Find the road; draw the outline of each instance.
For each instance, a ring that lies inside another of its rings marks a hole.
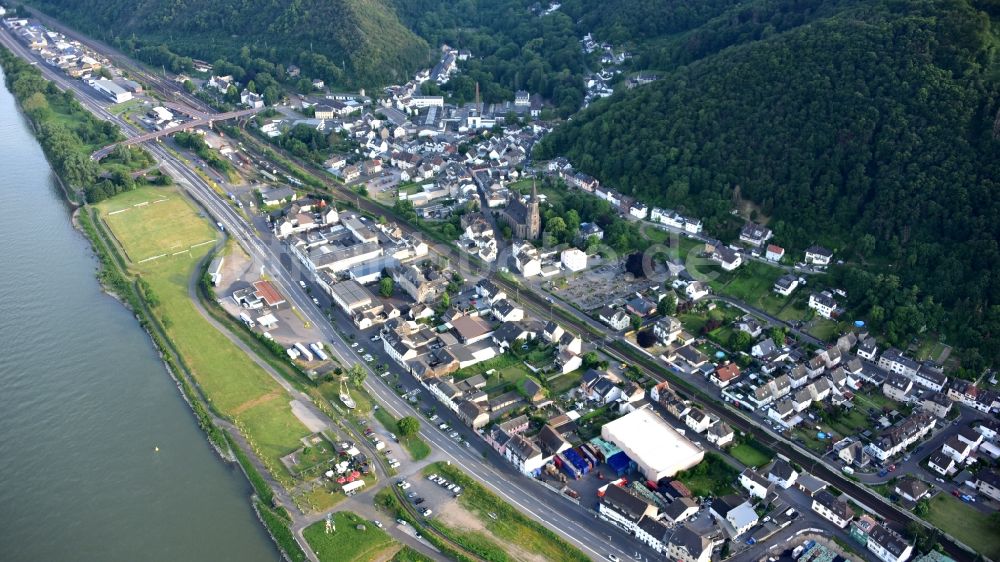
[[[505,461],[500,461],[498,469],[436,431],[423,429],[422,436],[500,495],[530,515],[548,525],[593,557],[604,558],[609,552],[630,559],[637,543],[610,525],[594,520],[594,513],[567,501],[558,502],[558,508],[542,494],[538,494],[539,485],[513,471]],[[299,286],[290,270],[296,262],[277,244],[264,244],[251,225],[195,173],[159,143],[146,145],[168,173],[181,180],[177,182],[240,242],[255,261],[265,266],[267,272],[291,305],[299,309],[334,345],[336,355],[348,365],[360,360]],[[701,397],[707,407],[735,428],[756,436],[767,444],[876,510],[888,520],[904,525],[912,519],[912,515],[886,503],[881,497],[845,478],[836,470],[792,442],[769,434],[744,414],[721,406],[714,397],[706,395]],[[46,76],[65,89],[77,91],[81,103],[100,117],[116,123],[129,135],[139,134],[130,125],[107,111],[91,89],[54,71],[46,65],[39,64]],[[609,347],[604,350],[617,360],[639,366],[652,380],[665,380],[660,367],[633,351]],[[581,318],[556,306],[558,321],[584,335],[589,333],[603,339],[605,330],[586,317]],[[397,415],[414,410],[383,384],[369,381],[365,385]],[[545,318],[553,307],[531,291],[517,291],[516,301],[539,318]],[[3,31],[2,42],[21,56],[37,62],[37,58]],[[360,206],[366,211],[396,218],[400,225],[406,224],[384,208],[366,200]],[[945,539],[943,544],[951,555],[961,560],[972,560],[970,554]],[[467,257],[450,247],[436,246],[434,250],[457,259],[457,263],[466,262]],[[511,295],[515,295],[515,286],[494,273],[489,276]],[[768,315],[739,303],[741,307],[770,319]],[[605,549],[596,545],[606,543],[604,536],[614,537]]]

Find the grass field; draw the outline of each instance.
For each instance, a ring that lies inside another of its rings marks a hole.
[[[741,443],[730,448],[729,453],[738,460],[747,466],[760,468],[771,460],[771,456],[765,451],[761,450],[749,443]]]
[[[490,532],[499,540],[518,545],[519,549],[537,554],[546,560],[557,562],[579,562],[590,560],[587,556],[551,531],[534,520],[529,518],[453,466],[442,463],[435,463],[423,469],[425,474],[438,473],[463,486],[464,490],[459,500],[462,506],[477,516]],[[490,518],[489,513],[495,514],[497,519]]]
[[[304,529],[303,534],[312,549],[322,562],[343,562],[366,561],[383,559],[391,549],[397,548],[395,541],[384,531],[373,524],[352,513],[340,512],[333,514],[334,530],[329,533],[326,532],[326,523],[323,519]]]
[[[106,221],[132,261],[137,262],[155,256],[189,250],[192,246],[216,239],[216,231],[203,219],[197,215],[187,201],[173,189],[153,188],[142,188],[113,197],[100,205]],[[206,244],[191,251],[202,256],[210,245]]]
[[[930,503],[930,510],[925,519],[931,523],[974,549],[988,558],[995,560],[1000,559],[1000,534],[989,516],[945,493],[937,495]]]
[[[281,478],[284,471],[277,459],[301,446],[299,439],[309,433],[292,413],[286,392],[264,371],[226,337],[207,322],[196,310],[188,292],[188,285],[198,263],[213,246],[205,245],[173,256],[170,248],[187,247],[201,240],[214,240],[215,232],[197,213],[194,207],[173,188],[142,188],[105,201],[97,206],[120,244],[132,252],[144,252],[152,255],[169,254],[162,258],[142,263],[132,263],[131,269],[146,280],[159,303],[153,310],[211,404],[222,414],[237,420],[249,440],[258,448],[268,466]],[[132,208],[136,203],[162,199],[168,202]],[[131,210],[113,215],[108,214],[123,207]]]

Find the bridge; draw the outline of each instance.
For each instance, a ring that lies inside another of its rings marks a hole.
[[[175,126],[166,128],[158,131],[154,131],[131,137],[123,141],[106,146],[94,152],[91,156],[92,160],[99,161],[110,154],[116,147],[140,144],[179,132],[202,126],[211,126],[213,122],[237,118],[255,114],[264,108],[257,108],[213,114],[207,114],[184,105],[164,101],[163,106],[168,108],[192,116],[192,120]]]

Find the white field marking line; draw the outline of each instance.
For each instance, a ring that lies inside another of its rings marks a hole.
[[[143,201],[145,202],[138,203],[132,206],[135,207],[141,207],[149,205],[149,201]]]
[[[118,210],[107,213],[108,217],[109,216],[125,212],[129,210],[131,210],[131,208],[126,208]]]
[[[155,204],[167,201],[169,200],[168,198],[164,198],[151,202],[154,204]]]
[[[202,242],[190,246],[191,249],[195,248],[208,244],[214,243],[214,240],[210,240]]]
[[[190,252],[190,250],[186,249],[178,252],[176,252],[170,255],[174,256]]]
[[[161,254],[159,255],[153,256],[139,261],[139,262],[136,263],[143,263],[164,257],[168,254]]]

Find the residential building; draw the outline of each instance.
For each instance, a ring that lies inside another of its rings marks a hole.
[[[910,502],[915,502],[926,497],[929,493],[930,489],[928,485],[922,481],[911,476],[905,476],[898,481],[894,488],[895,493],[904,499]]]
[[[949,476],[957,471],[956,463],[952,456],[940,450],[939,450],[931,454],[927,459],[928,467],[942,476]]]
[[[889,398],[895,401],[904,403],[908,402],[913,398],[914,392],[914,385],[911,379],[897,373],[889,373],[885,381],[882,386],[883,393]]]
[[[598,510],[601,517],[610,521],[624,530],[630,533],[634,532],[640,520],[645,517],[657,518],[659,514],[658,508],[644,499],[632,493],[627,489],[615,484],[610,484],[600,498]]]
[[[682,326],[679,320],[671,316],[667,316],[655,322],[653,326],[653,332],[660,344],[666,346],[672,344],[680,334],[682,330]]]
[[[741,486],[746,489],[750,496],[762,499],[766,497],[774,488],[769,481],[751,468],[746,468],[739,476],[738,480]]]
[[[718,422],[709,428],[706,434],[706,437],[709,442],[721,448],[733,442],[735,435],[733,430],[726,422]]]
[[[609,306],[605,306],[599,313],[599,319],[613,329],[617,331],[624,330],[629,324],[630,320],[627,314],[622,310],[613,308]]]
[[[901,351],[895,348],[888,348],[881,356],[878,361],[878,366],[883,369],[892,373],[897,373],[911,379],[915,377],[920,366],[917,362],[904,356]]]
[[[900,453],[907,447],[923,438],[934,426],[935,418],[924,412],[918,412],[880,433],[868,446],[868,453],[882,462]]]
[[[711,376],[711,382],[720,388],[725,388],[734,380],[740,376],[740,369],[738,365],[730,362],[717,367],[715,371]]]
[[[833,252],[823,247],[814,245],[808,248],[805,253],[805,259],[806,263],[822,266],[828,266],[833,255]]]
[[[931,414],[940,419],[946,418],[954,403],[944,394],[939,392],[926,397],[921,403],[921,409]]]
[[[765,258],[770,261],[777,262],[781,260],[784,256],[785,252],[784,248],[773,244],[769,244],[766,249]]]
[[[877,524],[869,531],[866,546],[877,558],[883,562],[905,562],[911,555],[914,547],[899,535],[883,525]]]
[[[739,236],[739,240],[744,243],[754,246],[759,247],[773,236],[772,231],[764,226],[751,222],[749,222],[742,228]]]
[[[828,291],[824,291],[820,293],[811,293],[808,303],[809,308],[815,310],[817,314],[824,318],[831,319],[834,315],[838,306],[832,294]]]
[[[977,477],[976,486],[980,493],[996,501],[1000,501],[1000,476],[993,470],[989,469],[985,469],[980,471]]]
[[[704,536],[685,524],[677,528],[667,541],[666,554],[668,559],[683,562],[708,562],[712,559],[713,542]]]
[[[823,490],[813,496],[812,510],[820,515],[838,527],[845,528],[853,517],[853,513],[846,501],[835,497],[829,491]]]
[[[778,294],[784,296],[788,296],[798,287],[799,283],[798,278],[792,274],[785,274],[777,279],[773,287],[773,291]]]
[[[670,532],[670,528],[662,522],[656,519],[648,517],[643,517],[636,525],[634,529],[635,538],[641,542],[649,546],[655,551],[662,554],[666,548],[667,537]]]
[[[776,484],[783,489],[787,489],[793,485],[798,477],[798,473],[791,465],[788,461],[778,458],[772,464],[767,473],[767,480]]]
[[[723,526],[732,538],[741,536],[758,522],[759,518],[749,501],[737,496],[732,495],[714,499],[709,511]]]
[[[686,497],[680,497],[671,502],[667,507],[663,509],[663,518],[673,524],[677,524],[681,523],[694,515],[698,512],[699,508],[698,504],[690,498]]]

